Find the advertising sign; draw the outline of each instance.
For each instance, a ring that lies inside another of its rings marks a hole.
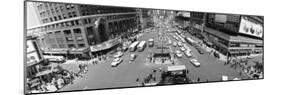
[[[224,23],[226,23],[227,19],[227,16],[222,14],[216,14],[215,17],[215,22]]]
[[[31,40],[28,40],[27,43],[26,49],[27,47],[27,53],[34,51],[35,51],[35,48]]]
[[[34,52],[27,54],[27,58],[26,61],[27,59],[27,64],[34,64],[40,62],[40,60],[37,52]]]
[[[260,24],[259,24],[249,21],[247,17],[242,17],[241,20],[240,24],[239,33],[247,34],[250,35],[262,38],[263,34],[263,26]]]

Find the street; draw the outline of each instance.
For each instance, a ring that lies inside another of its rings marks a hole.
[[[137,51],[134,52],[126,51],[122,57],[123,61],[122,63],[115,67],[111,67],[111,63],[113,60],[113,58],[110,58],[97,64],[91,64],[87,66],[89,71],[80,78],[74,81],[74,84],[68,85],[59,90],[61,91],[65,91],[83,89],[97,89],[108,88],[125,87],[140,86],[136,81],[137,77],[141,81],[152,72],[152,69],[161,68],[165,68],[173,64],[157,64],[149,63],[147,57],[149,53],[155,51],[155,46],[153,47],[146,47],[144,51],[141,52]],[[192,82],[201,82],[222,81],[222,75],[227,76],[231,79],[236,78],[246,79],[248,77],[245,75],[239,75],[238,71],[228,66],[225,66],[223,62],[215,58],[206,52],[203,54],[199,54],[197,50],[192,46],[186,43],[190,48],[193,56],[192,58],[197,58],[201,64],[199,68],[190,63],[190,58],[186,57],[185,55],[181,58],[177,58],[175,62],[176,65],[185,65],[189,71],[188,78],[192,80]],[[156,32],[148,32],[141,35],[138,39],[138,41],[146,41],[150,38],[155,39],[155,44],[160,43]],[[130,65],[129,62],[131,52],[137,55],[136,59]],[[179,47],[174,47],[170,45],[169,47],[173,50],[171,51],[179,50]],[[166,36],[174,42],[177,41],[170,36]],[[198,80],[199,77],[199,81]]]

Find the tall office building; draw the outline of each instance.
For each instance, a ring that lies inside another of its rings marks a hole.
[[[67,56],[65,55],[72,55],[78,57],[88,57],[96,52],[104,50],[112,47],[119,43],[115,41],[110,41],[110,39],[114,39],[126,34],[131,31],[139,29],[140,17],[139,13],[136,9],[130,8],[113,7],[105,6],[85,5],[73,4],[44,2],[28,2],[33,4],[35,10],[41,24],[33,27],[29,27],[27,31],[27,35],[39,36],[40,44],[44,54],[59,55]]]

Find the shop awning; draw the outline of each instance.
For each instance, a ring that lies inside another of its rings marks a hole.
[[[67,54],[67,53],[69,49],[64,48],[62,49],[43,49],[43,53],[47,53],[56,54]]]
[[[89,48],[80,48],[76,49],[75,48],[71,49],[69,53],[72,54],[84,54],[84,53],[89,51]]]
[[[106,42],[102,43],[98,45],[92,46],[90,47],[91,51],[91,52],[95,52],[108,49],[112,47],[117,45],[118,43],[119,45],[119,41],[116,39],[114,40],[110,40]]]
[[[245,50],[240,50],[239,53],[249,53],[251,51]]]

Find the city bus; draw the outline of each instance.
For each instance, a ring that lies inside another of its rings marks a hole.
[[[57,62],[61,63],[65,62],[65,58],[62,56],[51,56],[45,55],[43,56],[45,60],[46,59],[47,59],[51,62]]]
[[[148,45],[149,47],[153,47],[154,45],[154,39],[149,39],[148,41]]]
[[[133,52],[136,50],[137,46],[139,43],[139,41],[135,41],[137,42],[132,43],[129,48],[130,51]]]
[[[138,45],[137,47],[139,52],[143,51],[145,49],[146,45],[146,41],[141,41]]]

